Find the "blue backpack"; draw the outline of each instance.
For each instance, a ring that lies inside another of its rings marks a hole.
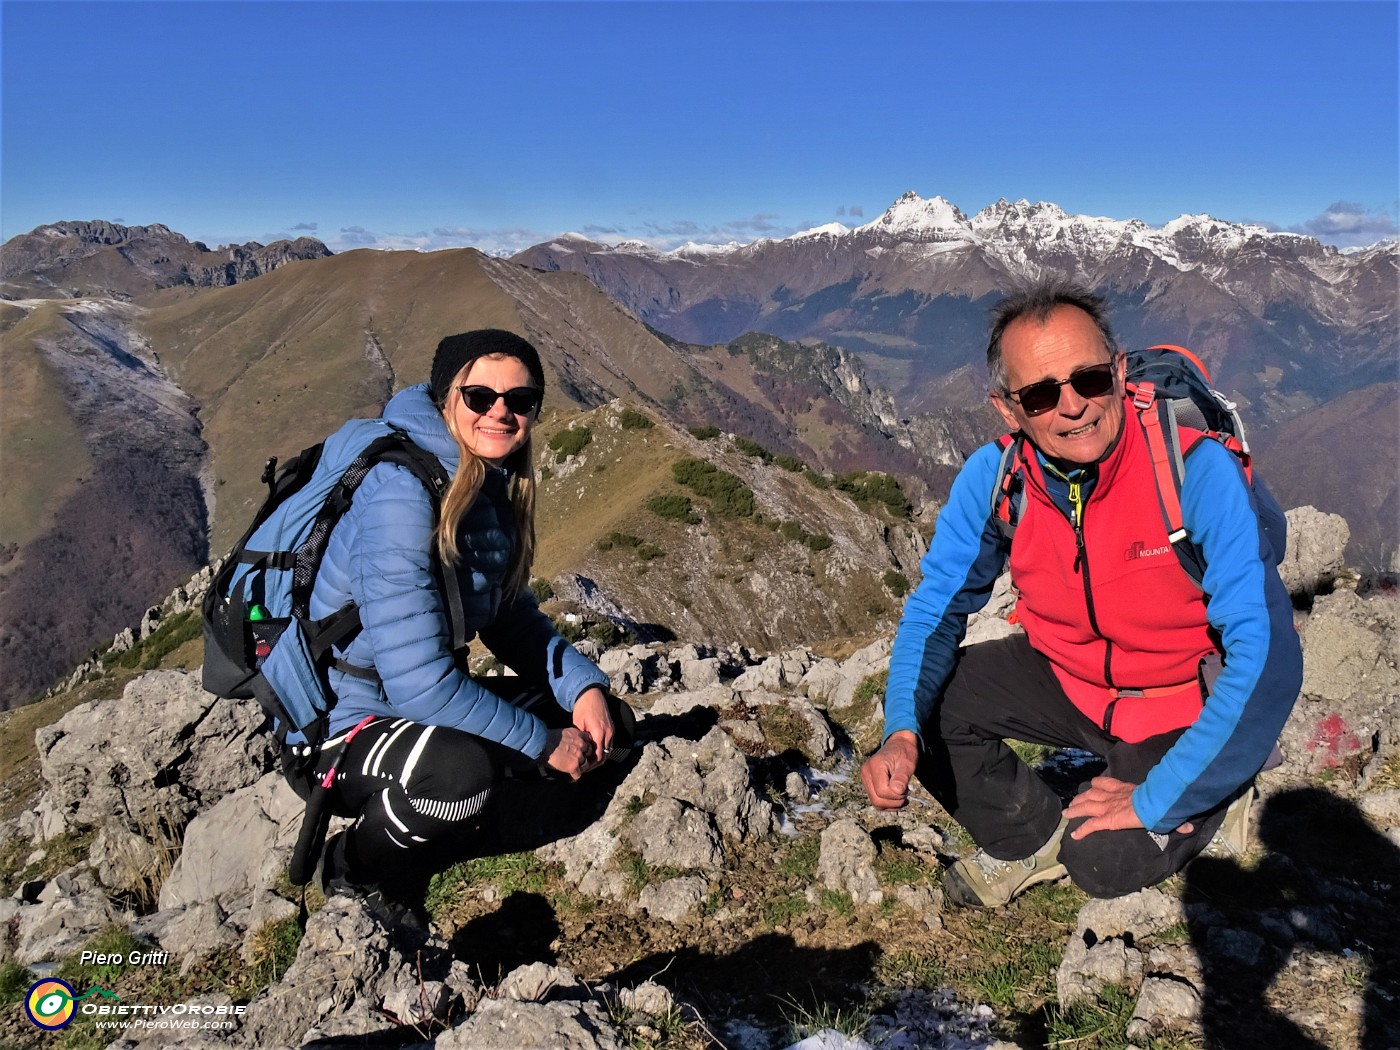
[[[346,646],[360,629],[359,611],[352,601],[321,620],[309,616],[310,595],[333,528],[349,508],[356,489],[373,466],[384,461],[403,465],[421,481],[437,507],[450,479],[438,459],[412,442],[405,432],[381,420],[351,419],[336,434],[293,457],[278,472],[276,458],[269,459],[262,475],[270,493],[217,574],[203,603],[204,689],[221,697],[259,700],[285,749],[288,734],[299,734],[314,751],[324,739],[334,698],[328,687],[327,671],[333,666],[358,677],[377,678],[372,668],[358,668],[335,657],[333,649]],[[460,609],[450,609],[456,635],[462,631]],[[460,599],[456,588],[442,587],[443,593]]]
[[[1200,587],[1205,569],[1204,559],[1184,526],[1180,498],[1185,475],[1185,460],[1203,440],[1216,440],[1236,455],[1253,494],[1254,503],[1277,565],[1285,553],[1287,527],[1284,512],[1263,481],[1255,476],[1246,433],[1235,403],[1211,386],[1209,374],[1197,356],[1186,348],[1165,344],[1127,352],[1126,385],[1152,457],[1159,504],[1170,542],[1184,571]],[[1025,504],[1023,468],[1025,436],[1017,432],[997,439],[1003,450],[992,494],[992,512],[1004,536],[1011,539]],[[1183,449],[1181,426],[1202,432],[1200,437]]]

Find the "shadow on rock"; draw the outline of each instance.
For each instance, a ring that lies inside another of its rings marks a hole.
[[[556,955],[553,945],[562,932],[553,907],[542,895],[529,892],[516,892],[505,898],[495,910],[468,922],[453,934],[449,947],[454,956],[472,968],[482,982],[489,986],[498,983],[503,976],[518,967],[535,962],[556,963]]]
[[[671,737],[677,737],[694,742],[702,739],[719,721],[719,713],[712,707],[698,706],[680,714],[647,714],[637,722],[637,735],[639,743],[649,741],[661,741]]]
[[[1400,882],[1400,850],[1374,830],[1354,804],[1318,788],[1299,788],[1271,796],[1260,815],[1259,836],[1268,853],[1252,871],[1231,860],[1201,857],[1187,868],[1185,900],[1192,942],[1202,966],[1202,1029],[1211,1050],[1309,1048],[1325,1046],[1300,1025],[1271,1006],[1265,995],[1297,947],[1338,956],[1338,967],[1365,974],[1359,1050],[1386,1050],[1400,1044],[1400,924],[1395,895]],[[1317,987],[1316,994],[1338,994],[1342,989]]]
[[[646,956],[612,975],[608,979],[625,988],[653,980],[670,988],[675,994],[697,1006],[705,1017],[750,1016],[776,1019],[799,1008],[810,1009],[823,1004],[843,1009],[865,1001],[864,987],[869,984],[882,948],[870,941],[845,948],[814,948],[798,946],[790,935],[770,933],[760,935],[729,953],[706,952],[692,948]]]

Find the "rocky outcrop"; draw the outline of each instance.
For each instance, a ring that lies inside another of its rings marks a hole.
[[[1202,857],[1172,886],[1082,906],[1056,975],[1056,998],[1063,1008],[1124,988],[1134,1003],[1128,1037],[1144,1044],[1171,1033],[1207,1038],[1251,1004],[1239,992],[1277,982],[1267,1023],[1323,1041],[1369,1009],[1357,985],[1385,988],[1380,953],[1369,971],[1351,948],[1363,930],[1381,953],[1398,943],[1389,889],[1400,876],[1400,675],[1397,671],[1395,593],[1352,591],[1326,554],[1298,560],[1296,586],[1308,679],[1283,739],[1284,765],[1262,775],[1253,820],[1254,859]],[[732,902],[719,893],[727,874],[785,841],[780,831],[816,839],[807,903],[834,901],[946,936],[942,891],[927,879],[893,884],[882,871],[884,842],[933,864],[952,854],[950,821],[928,802],[897,813],[877,814],[856,794],[829,791],[856,776],[860,756],[848,742],[880,727],[878,685],[890,659],[887,640],[834,661],[801,649],[765,656],[740,647],[636,646],[604,654],[604,666],[638,712],[638,747],[609,783],[595,816],[535,849],[583,899],[603,900],[646,923],[685,931],[732,921]],[[275,771],[256,707],[213,700],[190,674],[155,671],[133,681],[121,699],[80,706],[37,734],[46,789],[40,802],[5,833],[44,842],[69,832],[97,832],[88,861],[0,901],[0,959],[38,966],[72,952],[113,921],[190,968],[216,950],[255,960],[259,932],[299,917],[281,884],[302,806]],[[626,1046],[678,1018],[703,1019],[659,984],[586,984],[551,958],[514,968],[491,987],[460,958],[460,946],[391,921],[361,901],[337,896],[310,915],[294,964],[249,1004],[235,1032],[200,1045],[298,1045],[389,1037],[412,1025],[436,1046]],[[863,1038],[829,1043],[863,1050],[901,1032],[921,1046],[989,1045],[993,1010],[921,989],[894,994],[880,1009]],[[145,842],[154,819],[180,851],[147,904],[125,912],[108,897]],[[1001,585],[974,631],[1006,630],[1011,592]],[[1396,879],[1350,877],[1356,857]],[[738,1017],[725,1021],[730,1034],[749,1023]],[[503,797],[502,823],[514,820]]]

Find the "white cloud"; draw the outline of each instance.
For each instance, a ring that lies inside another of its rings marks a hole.
[[[1400,229],[1390,215],[1379,210],[1371,211],[1358,202],[1337,201],[1327,207],[1323,212],[1299,225],[1289,228],[1294,232],[1304,233],[1315,237],[1324,243],[1341,248],[1366,246],[1400,233]]]

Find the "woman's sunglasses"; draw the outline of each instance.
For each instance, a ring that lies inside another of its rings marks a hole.
[[[1115,362],[1111,362],[1089,366],[1076,370],[1067,379],[1059,381],[1043,380],[1008,392],[1007,396],[1017,403],[1029,417],[1039,415],[1058,407],[1062,387],[1067,384],[1082,398],[1094,398],[1103,396],[1113,389],[1115,374]]]
[[[541,391],[532,387],[517,387],[503,392],[497,391],[487,386],[469,385],[458,388],[464,402],[469,410],[477,414],[485,414],[492,408],[498,399],[504,399],[507,410],[517,415],[530,415],[540,406],[542,398]]]

